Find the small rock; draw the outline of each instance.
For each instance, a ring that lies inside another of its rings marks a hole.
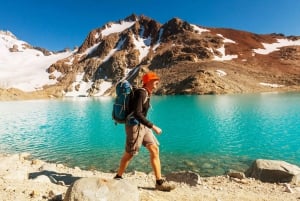
[[[35,190],[34,190],[29,194],[31,198],[33,198],[39,195],[39,192]]]
[[[235,178],[242,179],[246,178],[244,173],[236,171],[234,171],[230,170],[227,174],[229,176]]]
[[[54,193],[51,189],[48,194],[48,198],[47,196],[48,201],[62,201],[62,194],[60,194]]]
[[[19,159],[22,160],[24,160],[30,157],[31,154],[29,153],[23,152],[25,153],[20,153],[19,155]]]
[[[245,179],[241,179],[240,182],[240,183],[245,184],[249,184],[250,182],[249,181]]]
[[[189,171],[183,171],[181,172],[177,172],[171,173],[167,175],[166,176],[166,180],[171,181],[182,183],[185,183],[189,185],[194,186],[201,184],[201,182],[200,175],[196,173]]]
[[[48,194],[48,197],[51,198],[55,196],[55,194],[51,189]]]
[[[201,167],[204,169],[213,169],[214,168],[212,164],[208,163],[204,163]]]
[[[64,168],[64,165],[62,164],[57,164],[57,166],[56,164],[57,168]]]
[[[293,191],[290,186],[289,184],[285,183],[284,185],[285,189],[284,192],[293,193]]]
[[[36,160],[32,160],[31,163],[31,165],[35,165],[39,162]]]

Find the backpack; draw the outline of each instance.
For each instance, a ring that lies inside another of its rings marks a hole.
[[[125,79],[116,84],[116,96],[114,104],[113,103],[112,117],[115,122],[115,124],[119,123],[122,124],[126,123],[127,119],[127,116],[129,116],[133,113],[129,114],[129,105],[130,99],[132,99],[134,95],[134,91],[138,90],[139,89],[146,90],[142,88],[137,88],[136,86],[132,86],[129,81]],[[147,92],[147,97],[144,101],[145,104],[148,98],[149,98]]]
[[[134,96],[133,95],[133,86],[126,80],[121,80],[116,86],[116,96],[115,101],[113,105],[112,117],[116,124],[119,123],[126,123],[126,118],[128,114],[128,106],[130,97]]]

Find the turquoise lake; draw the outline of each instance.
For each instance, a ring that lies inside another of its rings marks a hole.
[[[155,96],[151,98],[152,108],[149,113],[149,118],[163,130],[162,135],[158,136],[160,147],[163,174],[174,171],[189,170],[197,172],[202,176],[222,175],[229,169],[245,171],[256,158],[282,160],[300,166],[300,93],[263,93],[261,94],[189,96]],[[125,135],[123,125],[115,125],[111,117],[111,111],[113,102],[112,98],[106,97],[104,98],[74,98],[59,100],[5,101],[0,103],[0,153],[9,153],[30,152],[33,157],[51,162],[60,163],[73,167],[77,166],[83,169],[95,169],[106,172],[114,172],[118,167],[119,161],[124,149]],[[151,168],[147,150],[143,147],[141,152],[134,158],[127,171],[139,171],[150,172]]]

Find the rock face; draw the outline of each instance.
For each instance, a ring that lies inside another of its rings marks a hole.
[[[97,201],[101,200],[114,201],[116,200],[121,201],[129,201],[127,200],[135,201],[139,201],[139,194],[137,186],[133,185],[127,181],[121,180],[116,180],[110,179],[110,180],[98,178],[83,178],[78,180],[68,188],[67,192],[65,196],[64,201]]]
[[[264,182],[292,182],[298,185],[300,184],[299,182],[300,174],[300,168],[297,166],[288,163],[283,161],[273,160],[267,160],[259,159],[255,161],[254,161],[251,167],[245,173],[247,177],[252,177],[260,180]]]

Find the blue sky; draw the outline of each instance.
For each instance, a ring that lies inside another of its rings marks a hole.
[[[229,28],[247,31],[260,34],[275,33],[282,33],[286,35],[295,35],[300,36],[300,0],[192,0],[126,0],[114,0],[110,1],[98,0],[51,0],[47,1],[37,0],[0,0],[0,30],[10,30],[18,39],[23,40],[34,46],[37,46],[56,51],[66,48],[72,49],[76,46],[80,46],[90,31],[103,25],[108,22],[121,20],[133,13],[139,15],[145,15],[163,24],[174,17],[180,18],[190,23],[208,27]]]

